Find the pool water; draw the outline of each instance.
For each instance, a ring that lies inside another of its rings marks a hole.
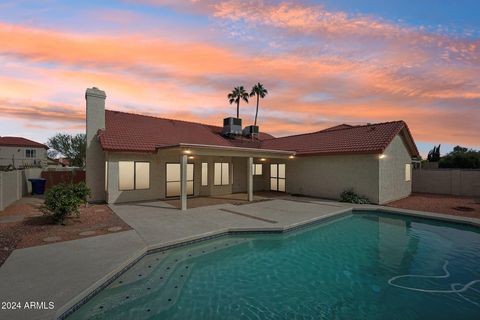
[[[381,319],[480,319],[480,232],[477,228],[454,224],[400,216],[365,212],[359,212],[295,232],[280,234],[260,234],[225,237],[163,252],[147,255],[73,314],[71,319]]]

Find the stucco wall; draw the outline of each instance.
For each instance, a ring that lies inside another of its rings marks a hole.
[[[32,148],[16,147],[0,146],[0,166],[5,166],[12,165],[17,168],[25,166],[31,166],[35,164],[46,166],[47,156],[47,151],[43,148]],[[26,158],[26,149],[31,150],[36,150],[36,158]]]
[[[414,192],[429,193],[453,195],[470,196],[480,196],[480,170],[441,169],[417,169],[413,171],[413,183],[412,188]]]
[[[411,157],[401,137],[397,135],[383,153],[384,157],[385,158],[379,159],[379,203],[381,204],[407,197],[411,194],[412,188],[412,181],[406,181],[405,176],[406,164],[411,164]]]
[[[108,186],[107,199],[108,203],[116,203],[148,200],[165,199],[166,195],[166,163],[180,163],[180,155],[166,152],[160,152],[157,154],[114,153],[107,154],[108,166]],[[198,156],[193,159],[188,159],[188,163],[194,163],[194,195],[215,196],[228,194],[232,193],[232,177],[235,170],[231,157]],[[120,191],[118,187],[118,161],[146,161],[150,162],[150,188],[147,190],[138,190]],[[230,184],[222,186],[214,186],[214,162],[226,162],[230,163]],[[201,162],[208,162],[208,186],[201,186]],[[233,183],[237,180],[233,177]]]
[[[379,172],[378,155],[338,155],[334,156],[323,156],[297,157],[288,161],[286,167],[286,192],[293,194],[300,194],[330,199],[339,199],[340,193],[346,189],[352,188],[358,193],[367,196],[371,202],[378,203],[379,199]]]
[[[0,172],[0,211],[4,209],[14,202],[18,200],[31,191],[31,186],[29,181],[28,183],[28,178],[39,178],[41,173],[41,169],[37,168],[30,168],[32,169],[18,170],[6,172]]]

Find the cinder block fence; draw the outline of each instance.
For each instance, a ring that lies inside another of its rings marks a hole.
[[[27,179],[34,178],[40,178],[42,169],[38,168],[31,168],[29,169],[19,170],[4,172],[0,172],[0,211],[4,210],[7,207],[14,202],[20,199],[25,195],[31,192],[31,186]]]
[[[417,169],[413,171],[412,182],[412,192],[429,193],[451,195],[480,197],[480,170],[466,169]]]

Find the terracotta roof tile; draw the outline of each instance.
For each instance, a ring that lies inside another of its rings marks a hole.
[[[412,156],[418,156],[418,152],[407,126],[404,121],[393,121],[384,123],[372,124],[361,126],[344,126],[339,128],[338,126],[316,132],[285,137],[267,140],[263,142],[262,147],[270,149],[284,149],[296,151],[298,155],[329,154],[370,153],[382,153],[391,142],[396,135],[402,133],[405,139],[410,140],[408,145]]]
[[[2,136],[4,137],[0,137],[0,146],[22,147],[42,148],[49,149],[48,146],[22,137],[14,137]]]
[[[412,156],[418,156],[418,152],[405,122],[398,121],[362,126],[341,125],[316,132],[279,138],[275,138],[269,134],[261,132],[259,138],[254,140],[241,137],[234,139],[225,138],[221,134],[221,127],[198,123],[147,116],[106,110],[106,129],[99,133],[100,141],[103,149],[108,151],[143,152],[155,152],[157,148],[177,145],[181,143],[188,144],[200,144],[231,147],[244,147],[249,148],[294,151],[299,155],[320,154],[375,153],[381,153],[390,143],[397,134],[401,133],[407,141]]]
[[[252,139],[241,138],[239,139],[230,139],[226,138],[221,135],[221,127],[192,122],[154,117],[114,111],[106,110],[106,127],[104,131],[100,133],[100,141],[104,150],[112,151],[155,152],[158,147],[162,147],[176,145],[182,143],[214,145],[219,146],[240,146],[245,147],[258,148],[258,141],[252,144]],[[262,134],[258,139],[273,138],[270,134]]]

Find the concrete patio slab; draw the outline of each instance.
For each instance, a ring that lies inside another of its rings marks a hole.
[[[39,302],[54,302],[54,310],[1,310],[0,319],[50,319],[54,318],[59,308],[75,297],[90,289],[103,279],[110,276],[133,258],[137,257],[145,245],[134,230],[112,234],[17,250],[16,249],[0,269],[0,296],[3,301],[14,301],[23,304],[30,301]]]

